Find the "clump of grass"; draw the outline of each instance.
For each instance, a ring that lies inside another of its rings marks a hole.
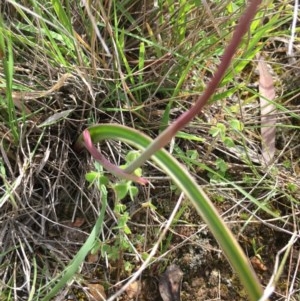
[[[86,256],[91,245],[91,236],[98,234],[107,247],[114,247],[117,240],[115,228],[120,221],[113,205],[113,189],[97,185],[89,187],[84,175],[94,167],[86,156],[73,154],[72,143],[84,127],[98,122],[127,124],[154,136],[181,113],[187,109],[212,76],[243,7],[241,1],[228,2],[218,1],[208,7],[198,1],[152,2],[142,5],[141,1],[111,1],[94,3],[87,8],[76,1],[63,2],[59,1],[18,1],[8,0],[1,4],[0,42],[1,70],[0,79],[1,157],[0,162],[1,204],[1,288],[0,299],[24,298],[30,300],[41,300],[53,286],[58,272],[71,273],[65,268],[73,260],[73,271],[78,271],[72,279],[74,286],[85,288],[83,277],[101,268],[98,277],[109,293],[136,269],[130,268],[126,270],[103,251],[95,264]],[[297,86],[288,91],[283,83],[285,70],[294,73],[295,69],[281,51],[289,37],[292,14],[292,8],[288,3],[264,3],[224,82],[212,100],[213,106],[205,111],[173,141],[170,150],[191,170],[210,196],[221,204],[217,207],[241,236],[240,242],[250,255],[254,253],[252,236],[256,236],[256,247],[272,275],[274,262],[271,254],[275,255],[287,244],[293,253],[297,242],[287,242],[298,226],[297,133],[299,115],[297,109]],[[177,197],[168,180],[152,167],[147,165],[143,173],[153,176],[153,183],[158,189],[154,195],[142,188],[134,202],[124,199],[127,213],[137,212],[127,224],[132,232],[128,237],[125,262],[137,267],[149,254],[166,212],[161,207],[161,202],[168,204]],[[280,119],[277,141],[278,155],[276,163],[270,170],[264,170],[254,161],[251,151],[259,152],[258,117],[255,113],[257,93],[255,89],[255,54],[262,50],[278,77],[277,84]],[[297,269],[292,261],[283,268],[289,282],[278,287],[278,292],[292,298],[297,288]],[[115,164],[124,163],[129,145],[109,142],[101,148]],[[182,217],[183,229],[189,229],[192,223],[203,227],[202,221],[189,220],[192,209],[188,207]],[[180,247],[157,254],[154,263],[170,260]],[[214,127],[225,129],[224,135],[213,135]],[[74,223],[77,217],[85,221],[80,228]],[[56,291],[61,297],[67,294],[69,285],[63,290]],[[231,120],[238,120],[244,127],[238,129]],[[162,250],[168,249],[169,242],[162,241]],[[261,235],[270,228],[273,236]],[[174,224],[170,230],[175,234],[178,229]],[[72,74],[64,81],[59,80],[67,74]],[[233,148],[229,148],[232,142],[241,148]],[[96,222],[97,232],[90,232]],[[153,272],[149,266],[149,276]]]

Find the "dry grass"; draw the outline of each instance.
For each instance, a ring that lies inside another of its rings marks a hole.
[[[0,33],[5,36],[7,49],[0,51],[1,60],[0,133],[1,143],[0,176],[0,300],[42,300],[53,285],[52,281],[68,264],[88,237],[101,210],[103,197],[107,198],[108,205],[100,238],[100,251],[93,256],[89,255],[69,285],[59,292],[56,300],[67,300],[68,295],[76,294],[79,301],[81,293],[86,300],[98,300],[90,294],[95,279],[105,288],[107,295],[112,295],[132,273],[136,272],[157,241],[161,230],[168,221],[172,224],[167,235],[159,247],[154,261],[140,279],[144,293],[138,300],[158,300],[157,278],[170,261],[177,263],[185,273],[181,300],[205,300],[219,297],[225,300],[245,300],[245,295],[209,233],[187,201],[181,199],[180,195],[165,176],[149,164],[143,169],[156,189],[140,188],[136,200],[124,199],[129,218],[130,235],[116,229],[119,217],[114,208],[115,195],[108,184],[108,193],[86,182],[85,173],[96,168],[86,153],[75,154],[72,146],[78,136],[86,126],[96,123],[121,123],[137,128],[154,137],[159,130],[188,108],[214,72],[242,6],[231,15],[227,2],[217,2],[209,7],[197,6],[195,1],[179,1],[173,6],[163,1],[154,2],[138,1],[94,1],[88,10],[74,0],[64,6],[67,17],[55,12],[55,3],[7,0],[0,4],[2,19]],[[272,300],[298,300],[299,288],[299,92],[297,81],[299,73],[299,48],[297,38],[294,45],[295,57],[290,59],[286,54],[292,16],[292,4],[275,2],[264,4],[258,19],[263,21],[254,31],[253,38],[244,43],[234,65],[208,108],[184,130],[191,136],[178,138],[170,149],[191,171],[212,199],[236,235],[250,258],[256,256],[261,264],[255,267],[265,286],[272,275],[282,274]],[[255,161],[260,151],[259,120],[255,53],[261,49],[273,70],[276,83],[279,111],[274,164],[266,169]],[[129,146],[109,141],[100,147],[111,161],[122,165]],[[220,137],[214,138],[209,131],[219,123],[225,125],[226,136],[240,146],[247,146],[247,151],[241,154],[231,148]],[[14,60],[12,91],[7,90],[8,77],[3,67],[11,42]],[[232,120],[239,119],[244,125],[244,131],[237,132],[230,125]],[[276,268],[276,258],[282,263],[284,251],[288,247],[290,252],[284,264]],[[173,221],[168,218],[177,203],[181,204]],[[10,91],[12,103],[10,108],[7,96]],[[217,284],[213,276],[217,270],[218,275]],[[12,106],[14,114],[10,117],[9,110]]]

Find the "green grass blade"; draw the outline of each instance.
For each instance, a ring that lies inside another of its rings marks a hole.
[[[166,151],[163,149],[156,152],[151,158],[171,177],[174,182],[185,194],[194,206],[203,219],[207,224],[215,238],[217,240],[233,268],[238,275],[242,283],[246,289],[250,300],[257,301],[262,294],[262,290],[258,280],[251,266],[244,253],[231,232],[221,218],[210,200],[183,166]],[[150,138],[133,129],[124,126],[103,124],[90,127],[89,131],[94,143],[101,141],[99,140],[113,139],[122,141],[134,146],[143,151],[152,141]],[[76,142],[77,149],[80,149],[83,142],[81,135]]]
[[[67,65],[67,63],[64,56],[61,51],[60,48],[57,43],[53,37],[49,28],[44,18],[40,18],[40,21],[41,27],[44,31],[44,35],[49,39],[49,43],[48,44],[51,50],[50,54],[51,53],[55,61],[59,62],[60,63],[65,66]],[[42,10],[36,2],[37,1],[32,1],[32,6],[33,4],[34,9],[37,13],[38,16],[42,16],[43,15]],[[33,28],[35,27],[33,26],[35,25],[31,24]]]
[[[33,263],[32,261],[33,267],[33,271],[32,284],[30,292],[28,299],[28,301],[34,300],[33,299],[35,291],[36,284],[37,280],[37,269],[38,271],[37,265],[37,261],[35,257],[33,257]]]
[[[143,80],[143,70],[145,63],[145,43],[143,42],[140,43],[139,52],[139,59],[138,63],[139,77],[138,75],[139,80],[139,84],[142,84]]]
[[[52,0],[51,2],[56,13],[60,21],[68,31],[70,33],[74,32],[73,31],[73,29],[70,15],[67,14],[70,10],[68,1],[66,1],[67,9],[67,11],[65,11],[62,5],[62,2],[57,0]]]
[[[102,200],[102,206],[100,214],[93,229],[90,234],[88,238],[76,255],[70,263],[63,272],[54,279],[50,285],[56,283],[50,291],[47,294],[46,291],[49,287],[49,283],[44,289],[43,288],[41,293],[44,295],[46,292],[46,296],[40,301],[47,301],[52,299],[72,278],[78,270],[80,266],[85,260],[85,258],[93,247],[95,242],[98,238],[103,226],[104,217],[106,210],[106,201],[104,197]]]
[[[17,123],[16,111],[14,103],[12,96],[13,82],[14,67],[13,46],[11,36],[11,32],[6,29],[5,25],[1,16],[0,17],[0,52],[3,57],[3,63],[6,85],[5,89],[6,91],[6,101],[8,117],[8,122],[15,142],[19,141],[19,135]]]

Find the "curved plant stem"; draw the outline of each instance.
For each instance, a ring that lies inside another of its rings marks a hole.
[[[152,156],[153,161],[169,175],[177,186],[183,191],[186,196],[192,203],[208,226],[219,244],[234,270],[238,275],[248,294],[250,300],[257,301],[262,294],[262,290],[258,280],[247,259],[244,253],[231,232],[226,225],[207,196],[183,166],[176,160],[165,150],[161,149]],[[144,135],[137,131],[127,127],[119,125],[110,125],[105,124],[101,125],[96,125],[88,128],[89,132],[94,143],[108,139],[112,139],[125,142],[136,147],[141,150],[145,149],[152,143],[152,139]],[[81,135],[75,145],[79,151],[83,146],[83,137]]]
[[[196,116],[214,93],[222,79],[227,69],[230,65],[232,59],[245,33],[249,30],[250,24],[255,15],[258,8],[262,0],[251,0],[244,14],[241,18],[234,32],[231,40],[225,51],[220,64],[214,76],[208,85],[203,94],[198,97],[195,104],[191,109],[184,113],[160,134],[145,150],[142,154],[125,169],[125,172],[132,173],[136,169],[141,166],[158,150],[162,148],[170,142],[177,132],[181,129]]]
[[[130,181],[134,181],[140,184],[144,185],[148,183],[148,180],[145,179],[141,177],[139,177],[133,174],[124,172],[124,170],[113,164],[106,159],[97,149],[93,144],[90,135],[88,129],[84,130],[82,135],[86,149],[89,151],[93,158],[99,162],[105,169],[111,173],[116,176]]]

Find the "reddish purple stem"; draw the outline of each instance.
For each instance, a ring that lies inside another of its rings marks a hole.
[[[83,137],[84,143],[86,148],[94,159],[98,161],[105,169],[113,174],[118,177],[122,178],[139,183],[143,185],[147,184],[148,182],[149,181],[141,177],[139,177],[133,174],[124,172],[125,171],[108,161],[97,149],[93,144],[88,129],[83,130]]]
[[[155,152],[167,145],[176,134],[180,130],[196,116],[197,116],[213,94],[217,88],[230,64],[233,57],[245,33],[249,30],[250,24],[255,15],[259,5],[261,4],[261,0],[252,0],[240,20],[234,32],[231,40],[224,53],[220,64],[214,76],[209,83],[203,94],[198,97],[194,106],[179,117],[157,137],[143,153],[125,169],[125,172],[130,173],[138,167],[143,165]]]

